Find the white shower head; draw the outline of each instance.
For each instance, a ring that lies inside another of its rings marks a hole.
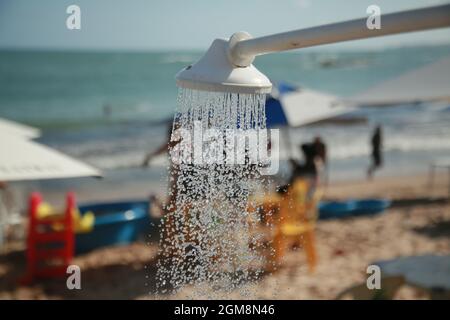
[[[230,49],[236,43],[244,38],[248,39],[250,36],[245,33],[241,32],[234,35],[229,41],[222,39],[216,39],[201,59],[194,64],[187,67],[180,71],[176,76],[176,80],[179,87],[205,91],[209,91],[252,94],[250,93],[270,93],[272,85],[268,78],[253,66],[250,61],[246,66],[242,67],[234,65],[230,56]]]

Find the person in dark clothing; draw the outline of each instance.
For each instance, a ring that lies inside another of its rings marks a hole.
[[[375,129],[371,139],[371,143],[372,151],[371,155],[372,159],[372,162],[367,171],[368,180],[369,179],[371,179],[375,170],[381,167],[383,163],[382,156],[382,130],[380,125],[378,125]]]
[[[327,157],[326,146],[324,142],[322,140],[320,136],[316,136],[313,141],[314,153],[314,158],[315,162],[320,162],[321,165],[326,165],[327,161]]]
[[[317,174],[322,183],[328,183],[328,178],[327,155],[327,151],[325,143],[323,141],[320,136],[316,136],[313,141],[313,145],[315,150],[315,154],[314,159],[317,171]]]
[[[292,184],[295,179],[299,177],[303,177],[307,176],[315,179],[317,176],[317,169],[315,161],[316,153],[314,144],[310,143],[305,143],[301,145],[301,149],[304,157],[304,162],[302,163],[294,159],[289,160],[292,167],[293,168],[291,178],[290,176],[289,184]]]
[[[287,185],[278,186],[277,191],[279,193],[286,193],[291,185],[292,186],[297,179],[306,179],[310,182],[311,190],[314,189],[318,181],[318,170],[316,161],[318,149],[314,142],[310,143],[305,143],[300,145],[304,158],[304,162],[301,162],[295,159],[289,159],[289,162],[292,168],[292,173],[290,177]]]
[[[317,178],[319,171],[321,167],[326,165],[327,159],[326,150],[326,146],[320,137],[317,135],[311,143],[306,143],[301,145],[301,149],[304,157],[304,163],[300,163],[294,159],[290,159],[290,162],[293,169],[291,178],[290,183],[298,177],[304,176],[308,176],[315,179]]]

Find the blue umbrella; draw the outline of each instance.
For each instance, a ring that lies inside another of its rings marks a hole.
[[[266,124],[268,128],[279,127],[288,125],[288,121],[282,105],[280,99],[276,98],[271,95],[268,95],[266,101],[265,109],[266,113]],[[286,83],[282,82],[277,85],[277,90],[279,95],[287,93],[296,91],[298,88]]]
[[[280,99],[276,98],[272,95],[268,95],[266,99],[265,109],[266,117],[266,124],[267,128],[285,127],[289,126],[288,120]],[[291,92],[295,92],[299,89],[287,83],[282,82],[275,85],[278,92],[278,96]],[[285,138],[285,142],[291,156],[292,143],[288,131],[283,130]]]

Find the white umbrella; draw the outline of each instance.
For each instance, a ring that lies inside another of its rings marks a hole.
[[[308,89],[303,89],[299,92],[290,94],[282,95],[280,99],[291,125],[295,127],[304,125],[327,119],[333,118],[355,110],[356,109],[339,102],[336,96]]]
[[[285,135],[283,140],[290,157],[292,157],[292,144],[289,132],[289,127],[297,127],[302,126],[323,120],[333,118],[338,116],[355,110],[355,107],[351,107],[340,102],[338,97],[333,95],[280,82],[274,87],[271,95],[267,98],[265,107],[266,123],[268,128],[279,127],[287,129],[282,131]]]
[[[359,105],[389,105],[407,103],[433,101],[443,100],[450,101],[450,57],[447,57],[434,63],[427,65],[386,81],[374,86],[368,90],[349,98],[348,101]]]
[[[18,136],[30,139],[36,138],[40,136],[40,130],[32,127],[15,122],[2,118],[0,118],[0,135],[6,134]]]
[[[87,176],[101,176],[101,173],[96,169],[90,166],[72,158],[60,152],[30,140],[25,139],[19,136],[1,133],[0,136],[0,181],[10,181],[31,180],[80,177]]]
[[[355,110],[355,108],[340,102],[339,97],[326,93],[304,88],[289,85],[285,83],[280,83],[274,89],[274,93],[266,100],[266,114],[268,127],[280,127],[285,126],[296,127],[305,125],[319,121],[332,118]]]
[[[0,119],[0,181],[13,181],[64,178],[70,178],[88,176],[101,176],[100,172],[94,168],[46,146],[37,143],[29,139],[38,137],[40,133],[38,129],[33,128],[4,119]],[[0,193],[0,250],[2,246],[4,237],[3,234],[5,227],[12,223],[13,217],[6,207],[3,202],[2,196]]]

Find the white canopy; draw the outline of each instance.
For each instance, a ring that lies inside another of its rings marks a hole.
[[[89,176],[101,176],[101,173],[96,169],[46,146],[37,143],[17,135],[6,134],[2,132],[0,135],[0,181],[8,181],[31,180],[43,179],[66,178]]]
[[[36,138],[40,136],[40,130],[32,127],[15,122],[2,118],[0,118],[0,135],[6,134],[10,135],[19,136],[24,138],[31,139]]]
[[[373,87],[366,91],[347,99],[351,102],[360,105],[385,105],[440,100],[445,100],[450,101],[450,56],[436,62],[406,73],[400,76],[383,82]]]
[[[282,105],[290,126],[296,127],[331,118],[353,111],[355,108],[349,106],[339,102],[337,96],[332,95],[308,89],[303,89],[283,94],[279,98]]]

